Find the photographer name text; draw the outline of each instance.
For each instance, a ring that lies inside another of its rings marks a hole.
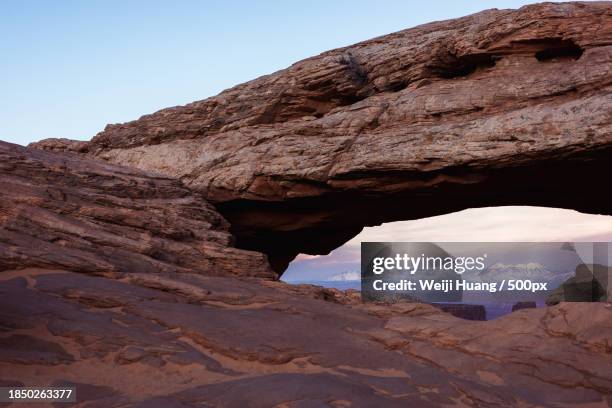
[[[504,291],[522,291],[535,292],[548,290],[547,283],[541,282],[534,282],[530,280],[503,280],[499,282],[472,282],[462,279],[447,279],[443,280],[425,279],[419,279],[415,281],[403,279],[396,282],[386,282],[380,279],[372,282],[373,289],[377,291],[431,291],[448,293],[454,291],[484,291],[493,293]]]

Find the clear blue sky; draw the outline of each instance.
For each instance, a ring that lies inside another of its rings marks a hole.
[[[488,8],[515,8],[532,2],[516,0],[482,1],[302,1],[130,1],[95,0],[64,1],[0,0],[0,140],[23,144],[49,137],[63,137],[87,140],[108,124],[129,121],[162,108],[186,103],[214,95],[226,88],[285,67],[296,61],[328,50],[427,22],[462,16]]]

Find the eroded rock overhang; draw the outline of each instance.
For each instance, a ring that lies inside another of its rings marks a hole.
[[[570,208],[586,212],[611,214],[611,199],[605,188],[612,150],[612,2],[529,5],[518,10],[490,10],[455,20],[431,23],[335,50],[301,61],[282,71],[247,82],[208,99],[160,111],[125,124],[110,125],[86,146],[70,144],[67,148],[116,163],[153,171],[182,180],[186,185],[203,193],[230,222],[239,247],[267,253],[275,269],[280,272],[297,253],[327,253],[360,231],[363,226],[396,220],[418,218],[479,206],[522,204]],[[38,143],[38,147],[64,150],[65,143],[54,141]]]

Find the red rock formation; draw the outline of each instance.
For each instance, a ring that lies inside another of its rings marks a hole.
[[[298,252],[327,253],[360,231],[364,225],[429,216],[476,206],[524,204],[571,208],[586,212],[610,213],[611,199],[594,193],[602,186],[596,175],[607,171],[612,149],[611,115],[612,65],[612,8],[610,2],[531,5],[517,10],[490,10],[455,20],[431,23],[328,52],[297,63],[284,70],[238,86],[209,99],[156,112],[129,123],[108,126],[92,140],[87,149],[96,157],[180,178],[189,186],[202,191],[231,223],[239,246],[266,252],[279,273]]]
[[[296,252],[323,252],[334,248],[365,225],[397,219],[416,218],[477,205],[536,204],[610,213],[612,197],[599,193],[612,154],[611,123],[612,3],[530,5],[517,11],[494,10],[451,21],[433,23],[322,54],[200,102],[160,111],[124,125],[111,125],[89,143],[51,140],[34,144],[41,149],[82,153],[50,153],[0,143],[0,385],[76,385],[81,405],[109,407],[280,406],[603,406],[612,404],[612,309],[609,304],[566,304],[519,311],[489,322],[464,321],[428,305],[415,303],[361,304],[353,293],[275,282],[263,254],[233,248],[229,225],[203,197],[209,198],[229,221],[240,246],[269,253],[278,272]],[[94,157],[136,167],[157,174],[96,162]]]
[[[176,181],[137,170],[108,164],[70,154],[59,155],[0,142],[0,270],[21,269],[30,267],[68,270],[109,276],[124,273],[157,273],[198,272],[210,275],[230,275],[274,277],[263,254],[235,249],[232,245],[233,237],[228,233],[229,225],[201,196],[190,191]]]

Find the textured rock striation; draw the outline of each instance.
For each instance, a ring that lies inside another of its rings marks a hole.
[[[608,406],[612,395],[612,307],[601,303],[561,304],[553,307],[518,311],[497,320],[483,322],[460,320],[424,303],[396,303],[392,305],[358,304],[341,292],[306,286],[293,286],[270,280],[209,276],[197,273],[130,273],[119,279],[91,275],[63,269],[30,268],[0,273],[0,385],[74,385],[81,407],[189,408],[194,407],[302,407],[306,406],[355,407],[429,407],[452,406],[479,407]]]
[[[0,270],[29,268],[64,269],[98,275],[115,276],[126,273],[166,273],[197,272],[209,275],[232,275],[274,277],[264,254],[233,248],[229,225],[206,200],[174,180],[149,174],[142,171],[96,161],[71,154],[56,154],[0,142]]]
[[[128,123],[108,126],[86,146],[65,144],[69,150],[88,151],[91,156],[176,177],[211,200],[231,224],[239,246],[266,252],[278,273],[299,252],[325,254],[359,232],[362,227],[388,221],[418,218],[479,206],[524,204],[570,208],[585,212],[610,213],[611,197],[596,193],[603,187],[598,176],[609,170],[612,148],[612,4],[605,2],[530,5],[517,10],[489,10],[460,19],[431,23],[321,54],[295,64],[286,69],[224,91],[216,97],[160,111]],[[63,143],[53,141],[38,143],[38,147],[58,149]]]

